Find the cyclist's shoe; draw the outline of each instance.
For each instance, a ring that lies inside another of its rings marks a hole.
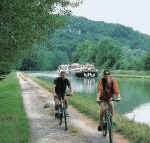
[[[101,125],[98,125],[98,126],[97,130],[100,131],[102,131],[102,129]]]

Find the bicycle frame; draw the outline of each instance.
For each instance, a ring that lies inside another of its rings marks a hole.
[[[59,108],[58,107],[59,119],[59,125],[62,125],[63,118],[64,118],[65,126],[65,130],[69,129],[68,128],[67,125],[67,121],[66,108],[65,101],[61,99],[59,102],[58,106]]]

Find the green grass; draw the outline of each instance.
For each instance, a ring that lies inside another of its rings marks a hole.
[[[150,79],[150,71],[143,71],[129,70],[112,70],[111,72],[114,77],[123,78],[137,78]],[[103,70],[100,70],[100,76],[102,76],[103,72]]]
[[[31,76],[28,75],[31,79],[32,77],[32,81],[33,80],[43,87],[50,91],[51,93],[52,89],[52,82],[49,80],[43,79],[42,77],[38,78]],[[26,75],[28,74],[24,74]]]
[[[10,73],[4,80],[0,81],[0,143],[28,143],[29,141],[29,128],[27,118],[24,109],[21,96],[21,92],[19,84],[15,73]]]
[[[150,143],[150,129],[147,125],[143,124],[137,123],[134,122],[129,120],[123,116],[116,113],[114,118],[115,124],[116,122],[116,128],[115,126],[116,131],[120,133],[130,140],[131,143]],[[99,107],[93,99],[92,97],[88,97],[84,95],[80,96],[78,95],[74,95],[70,100],[70,104],[72,105],[78,110],[82,113],[83,113],[89,117],[95,120],[96,121],[98,121],[99,117],[98,116],[99,111]]]
[[[113,76],[118,77],[133,78],[142,78],[149,79],[150,77],[150,71],[142,71],[128,70],[113,70],[112,72]]]
[[[136,122],[132,121],[121,115],[116,113],[114,117],[114,120],[116,124],[115,129],[115,130],[123,135],[132,143],[150,143],[150,127],[147,126],[149,125],[138,123],[134,123]],[[76,108],[76,109],[90,118],[98,122],[99,118],[99,107],[95,100],[96,99],[92,97],[94,96],[86,96],[85,94],[77,93],[75,95],[71,97],[69,103]],[[44,80],[40,79],[37,79],[38,83],[40,84],[42,82],[38,82],[41,80],[47,84]],[[42,86],[45,87],[47,86]]]

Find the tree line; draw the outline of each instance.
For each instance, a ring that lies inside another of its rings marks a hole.
[[[59,64],[63,64],[75,62],[84,63],[89,62],[95,64],[99,68],[124,69],[146,70],[150,70],[150,59],[149,61],[150,55],[150,36],[142,34],[137,31],[135,31],[131,28],[116,24],[107,23],[101,22],[97,22],[91,21],[81,17],[74,17],[70,16],[65,18],[65,25],[62,27],[56,30],[53,34],[49,34],[48,39],[35,44],[32,49],[22,62],[21,69],[24,70],[52,70],[56,69]]]
[[[73,1],[67,0],[56,0],[58,1],[52,0],[43,0],[45,1],[37,0],[1,0],[0,5],[0,74],[9,72],[11,70],[21,66],[19,64],[22,57],[25,57],[25,53],[28,53],[28,49],[32,48],[36,42],[37,44],[39,40],[46,39],[48,36],[48,34],[53,33],[54,29],[55,29],[61,25],[62,25],[62,20],[61,22],[58,18],[59,15],[65,15],[70,13],[70,10],[66,7],[71,6],[75,6],[79,5],[80,1],[80,0]]]

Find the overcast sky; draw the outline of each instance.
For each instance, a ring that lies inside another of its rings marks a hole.
[[[114,23],[119,23],[128,26],[132,27],[132,28],[141,32],[146,33],[150,35],[150,0],[83,0],[83,4],[82,4],[77,8],[73,9],[73,15],[82,16],[92,20],[109,22]]]

